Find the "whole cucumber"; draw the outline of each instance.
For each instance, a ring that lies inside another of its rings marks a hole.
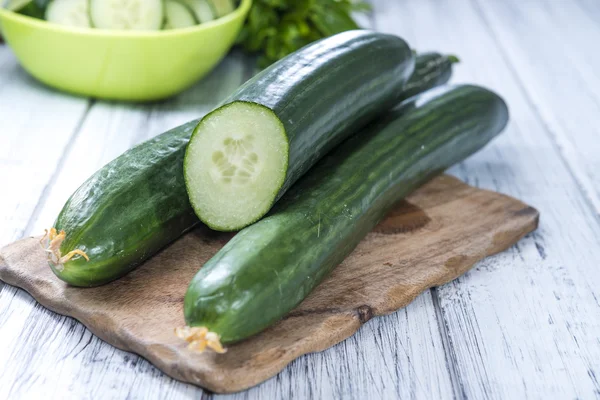
[[[403,100],[448,82],[452,74],[452,65],[460,61],[455,55],[448,55],[432,52],[422,53],[417,55],[414,72],[409,80],[403,88],[401,99]]]
[[[59,215],[52,230],[47,244],[50,267],[59,278],[72,285],[89,287],[105,284],[124,275],[199,222],[188,200],[183,177],[183,159],[189,138],[198,121],[196,120],[164,133],[129,150],[96,172],[69,198]]]

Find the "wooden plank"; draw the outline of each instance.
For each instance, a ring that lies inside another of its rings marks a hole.
[[[62,160],[63,155],[69,144],[76,137],[78,125],[88,109],[88,101],[59,93],[36,82],[23,71],[8,46],[0,46],[0,119],[2,123],[0,130],[0,180],[4,189],[3,194],[0,198],[0,245],[4,245],[20,237],[28,223],[47,184],[53,177]]]
[[[182,384],[167,377],[140,357],[118,350],[98,339],[76,321],[50,312],[41,307],[29,296],[21,291],[11,288],[0,293],[0,340],[10,351],[0,353],[0,375],[5,385],[0,385],[0,398],[45,395],[58,398],[83,396],[92,393],[100,393],[104,396],[122,398],[129,396],[166,398],[179,396],[183,393],[198,395],[202,393],[201,389]],[[24,234],[38,234],[51,225],[69,195],[94,171],[133,145],[180,124],[201,116],[210,110],[245,80],[246,68],[239,53],[226,59],[212,75],[175,99],[152,105],[136,105],[116,103],[96,102],[89,111],[61,164],[59,172],[45,192],[35,219]],[[9,100],[0,94],[0,102]],[[9,136],[16,141],[17,136]]]
[[[600,27],[596,18],[574,3],[554,2],[537,3],[529,1],[525,2],[512,0],[507,2],[480,2],[483,14],[495,36],[501,38],[501,51],[519,73],[519,81],[526,89],[536,110],[546,123],[546,127],[557,147],[560,154],[596,211],[600,216],[600,143],[597,139],[600,135],[600,122],[591,116],[600,115],[600,54],[593,50],[600,39]],[[537,30],[529,30],[528,25],[535,26]]]
[[[38,202],[45,192],[48,184],[53,180],[62,163],[70,142],[77,137],[78,127],[89,106],[89,102],[85,99],[77,98],[59,93],[36,82],[22,70],[10,49],[6,46],[0,46],[0,129],[0,181],[3,189],[0,198],[0,245],[4,245],[22,236],[24,231],[38,210]],[[27,295],[13,287],[9,287],[0,282],[0,325],[3,329],[0,335],[0,342],[20,336],[20,329],[29,313],[22,313],[21,305],[28,302]],[[0,354],[0,365],[5,365],[7,352],[3,350]]]
[[[406,36],[411,44],[420,49],[439,49],[458,54],[463,61],[457,68],[457,81],[478,83],[495,89],[507,99],[512,113],[512,121],[506,133],[491,146],[450,171],[473,184],[513,195],[538,207],[542,216],[541,228],[510,251],[484,261],[476,269],[454,282],[437,289],[434,298],[439,305],[440,318],[448,335],[447,357],[455,363],[458,394],[471,398],[591,398],[598,395],[598,363],[600,352],[597,333],[600,327],[599,292],[592,283],[600,280],[597,264],[600,254],[597,239],[600,231],[590,199],[580,189],[580,177],[575,181],[574,174],[561,159],[560,147],[546,114],[566,113],[555,104],[547,106],[545,114],[539,110],[529,87],[523,86],[522,69],[512,64],[529,62],[537,66],[536,72],[542,76],[548,63],[561,63],[561,69],[570,62],[553,53],[535,57],[522,51],[516,56],[506,56],[499,44],[515,49],[526,35],[541,37],[540,27],[530,22],[532,12],[542,12],[526,8],[515,14],[516,4],[508,10],[505,2],[431,1],[405,1],[386,13],[391,24],[384,29]],[[589,105],[577,113],[582,119],[598,120]],[[568,134],[576,141],[587,134],[570,128]],[[575,93],[566,91],[564,101],[577,101]],[[527,3],[524,7],[540,7],[543,3]],[[573,78],[567,73],[559,78],[568,81]],[[575,51],[587,50],[572,42]],[[570,2],[560,2],[561,6],[569,7]],[[503,34],[494,34],[501,25]],[[483,19],[478,7],[485,9]]]
[[[577,0],[578,5],[581,7],[589,18],[595,21],[598,21],[600,17],[600,3],[596,0]]]

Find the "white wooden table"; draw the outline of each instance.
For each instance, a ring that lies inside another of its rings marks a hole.
[[[440,50],[457,54],[463,62],[456,67],[454,82],[471,82],[491,87],[505,97],[512,111],[509,129],[488,148],[449,171],[471,184],[506,193],[530,203],[541,211],[541,228],[504,253],[485,260],[460,279],[425,293],[405,309],[386,317],[371,320],[355,336],[324,352],[301,357],[273,379],[246,392],[227,397],[240,399],[331,398],[360,399],[397,398],[446,399],[527,398],[600,399],[600,134],[600,0],[381,0],[374,1],[375,13],[367,23],[376,29],[401,35],[419,50]],[[34,81],[18,65],[9,48],[0,45],[0,246],[50,226],[71,192],[94,171],[135,144],[205,113],[251,75],[253,68],[240,52],[231,54],[210,77],[178,97],[160,104],[136,105],[89,100],[59,93]],[[214,395],[167,377],[141,357],[118,350],[95,337],[78,322],[43,309],[25,292],[0,283],[0,398],[208,398]]]

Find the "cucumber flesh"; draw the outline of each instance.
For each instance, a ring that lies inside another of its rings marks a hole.
[[[89,16],[89,0],[52,0],[49,4],[46,10],[45,19],[49,22],[61,25],[75,27],[87,28],[91,27]]]
[[[164,29],[175,29],[184,28],[196,25],[197,22],[191,9],[190,9],[185,5],[177,1],[168,0],[165,5],[165,11],[166,21]]]
[[[235,10],[235,5],[233,1],[234,0],[210,0],[218,17],[222,17],[229,14]]]
[[[268,211],[286,176],[288,153],[288,142],[284,128],[278,117],[267,107],[253,103],[238,101],[220,108],[205,117],[195,130],[196,140],[190,142],[186,155],[186,161],[193,160],[185,170],[188,194],[192,204],[205,210],[204,220],[215,226],[231,226],[236,224],[240,217],[245,220],[254,220]]]
[[[203,23],[208,22],[214,20],[217,16],[215,11],[210,0],[181,0],[186,5],[193,11],[195,16],[199,23]]]
[[[100,29],[119,30],[158,30],[162,28],[164,20],[165,9],[163,0],[89,0],[90,6],[90,15],[93,26]]]

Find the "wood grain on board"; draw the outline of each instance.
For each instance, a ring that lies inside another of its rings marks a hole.
[[[323,350],[351,336],[363,324],[375,316],[391,313],[405,306],[424,290],[447,282],[463,274],[478,260],[506,249],[538,226],[538,211],[515,199],[500,194],[471,187],[450,176],[439,176],[417,191],[394,209],[335,271],[298,307],[277,324],[255,337],[230,347],[225,355],[210,353],[198,354],[187,349],[186,343],[174,336],[173,329],[184,324],[182,309],[183,297],[188,283],[199,267],[226,243],[232,234],[216,233],[202,227],[188,234],[124,278],[99,288],[85,289],[69,287],[54,276],[47,265],[45,255],[36,238],[28,238],[9,245],[0,252],[0,279],[26,290],[43,305],[56,312],[76,318],[102,339],[122,349],[140,354],[172,377],[219,392],[235,392],[254,386],[273,376],[300,355]]]

